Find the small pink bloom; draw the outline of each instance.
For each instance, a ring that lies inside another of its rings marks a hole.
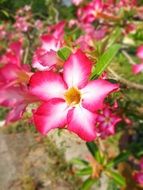
[[[141,59],[143,59],[143,45],[142,45],[138,47],[137,50],[136,55]]]
[[[51,35],[60,41],[63,41],[64,33],[64,29],[66,22],[65,21],[61,21],[56,24],[48,27],[48,32],[51,34],[53,34]]]
[[[112,113],[113,112],[106,104],[106,107],[98,114],[97,115],[96,122],[97,120],[97,129],[98,133],[101,138],[105,138],[106,137],[114,134],[115,132],[115,128],[116,124],[120,122],[121,120],[122,119],[118,116]]]
[[[13,42],[9,45],[9,46],[5,54],[1,56],[1,57],[0,59],[2,64],[14,64],[18,66],[21,64],[21,59],[23,52],[22,48],[22,44],[21,40]]]
[[[84,0],[72,0],[72,3],[77,6]]]
[[[25,17],[20,16],[16,16],[16,21],[14,25],[15,28],[19,31],[23,32],[27,32],[29,28],[29,24],[26,19]]]
[[[67,61],[65,62],[63,70],[63,75],[55,73],[51,71],[44,71],[35,73],[31,78],[30,85],[31,93],[39,98],[43,103],[37,110],[34,114],[34,121],[37,129],[40,133],[44,134],[48,133],[52,129],[67,126],[67,129],[77,134],[83,139],[87,141],[91,141],[95,139],[96,135],[95,126],[96,116],[95,112],[103,106],[103,102],[106,96],[110,93],[118,88],[118,85],[109,82],[101,79],[99,79],[92,81],[88,81],[90,76],[92,67],[92,64],[80,49],[74,54],[70,55]]]
[[[93,0],[85,6],[78,9],[77,15],[79,20],[84,22],[85,23],[91,23],[96,20],[98,13],[100,13],[103,9],[103,5],[102,0]]]
[[[139,171],[141,172],[135,172],[133,175],[134,180],[139,184],[142,186],[143,184],[143,172]]]
[[[58,62],[58,58],[56,53],[60,48],[62,46],[62,42],[58,39],[57,39],[51,35],[42,35],[41,38],[41,47],[36,50],[34,55],[33,58],[32,64],[33,68],[37,68],[39,70],[49,70],[54,67],[57,63]]]
[[[136,64],[132,65],[132,72],[135,74],[137,74],[143,71],[143,63],[139,64]]]

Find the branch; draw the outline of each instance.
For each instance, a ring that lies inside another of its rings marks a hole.
[[[143,85],[129,81],[126,79],[117,74],[117,73],[110,68],[108,68],[108,71],[113,75],[114,79],[120,82],[130,88],[133,88],[134,89],[143,91]]]

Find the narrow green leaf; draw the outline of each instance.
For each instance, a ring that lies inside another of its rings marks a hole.
[[[114,29],[114,30],[109,37],[108,47],[109,47],[115,43],[116,43],[116,42],[121,36],[122,31],[121,28],[118,27]]]
[[[65,61],[66,59],[67,61],[67,59],[71,53],[71,49],[67,47],[64,47],[60,49],[57,53],[60,58]]]
[[[82,185],[83,186],[79,189],[82,190],[90,190],[93,185],[97,182],[97,180],[89,178],[87,179],[86,179]]]
[[[92,173],[92,168],[90,166],[85,168],[79,170],[79,171],[76,172],[76,175],[80,176],[91,175]]]
[[[113,45],[107,49],[105,53],[102,55],[101,56],[98,61],[92,74],[90,78],[93,79],[101,75],[102,73],[103,72],[104,72],[107,67],[111,62],[119,50],[120,49],[120,45],[119,44],[115,44]]]
[[[79,165],[85,165],[83,166],[90,164],[85,160],[77,158],[75,158],[70,161],[73,163]]]
[[[116,184],[122,187],[124,187],[126,184],[125,178],[120,174],[118,172],[112,171],[110,170],[109,172],[109,169],[106,173],[107,175],[113,179]]]
[[[119,164],[119,163],[127,160],[130,154],[129,152],[125,152],[121,153],[116,157],[114,159],[107,163],[106,168],[110,168]]]
[[[103,159],[97,146],[94,142],[87,142],[86,144],[88,149],[95,159],[100,163],[102,163],[102,161]]]

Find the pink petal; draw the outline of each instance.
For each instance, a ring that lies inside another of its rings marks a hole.
[[[54,37],[59,40],[62,40],[64,35],[64,28],[66,23],[64,22],[66,21],[61,21],[56,24],[49,27],[48,26],[49,32],[51,32]]]
[[[21,119],[22,116],[25,110],[27,105],[24,103],[20,103],[14,107],[9,113],[7,116],[6,120],[6,124],[10,122],[14,122],[20,119]]]
[[[83,107],[89,110],[94,111],[95,111],[102,108],[103,106],[103,102],[107,95],[113,91],[118,89],[120,87],[116,84],[113,84],[105,80],[99,79],[97,80],[91,81],[81,90],[82,96],[82,103]]]
[[[42,35],[41,38],[42,44],[42,48],[47,51],[54,50],[54,51],[58,51],[61,46],[61,42],[57,39],[55,38],[51,35]]]
[[[23,52],[22,48],[22,44],[21,41],[16,41],[12,43],[11,43],[9,47],[12,52],[14,52],[16,56],[20,59],[21,56]]]
[[[143,59],[143,45],[142,45],[138,47],[137,50],[136,55],[141,59]]]
[[[143,63],[139,64],[136,64],[132,65],[132,72],[135,74],[137,74],[143,71]]]
[[[48,52],[39,48],[39,50],[38,48],[33,58],[33,60],[32,64],[33,68],[37,68],[37,69],[42,71],[43,70],[49,70],[52,66],[56,65],[57,61],[57,56],[55,51],[51,50]]]
[[[81,138],[86,141],[92,141],[96,138],[95,125],[95,121],[96,115],[91,112],[87,110],[82,107],[76,107],[69,111],[68,116],[68,130],[69,130],[75,133]]]
[[[18,102],[19,102],[23,101],[23,97],[21,89],[18,87],[10,87],[0,86],[0,105],[4,106],[8,106],[9,107],[13,106]]]
[[[68,86],[69,87],[75,86],[80,88],[86,85],[87,82],[90,74],[91,73],[92,63],[90,61],[81,50],[77,50],[77,52],[71,55],[70,56],[66,62],[65,61],[64,68],[64,79]]]
[[[17,79],[17,72],[20,70],[18,66],[14,64],[8,64],[4,65],[4,66],[0,68],[0,81],[6,83]]]
[[[34,114],[34,122],[38,131],[43,134],[44,134],[48,133],[51,129],[63,127],[67,124],[67,118],[68,108],[66,103],[60,99],[54,99],[50,101],[41,105]]]
[[[61,76],[60,75],[55,73],[51,71],[40,71],[34,74],[33,74],[30,80],[30,90],[32,94],[38,97],[42,100],[48,100],[54,98],[64,98],[64,93],[66,89],[66,85],[63,80]]]

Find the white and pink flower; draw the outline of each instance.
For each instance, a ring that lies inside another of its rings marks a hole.
[[[35,111],[34,116],[34,122],[38,131],[43,134],[48,133],[51,129],[58,128],[66,128],[80,136],[83,140],[88,141],[93,141],[96,137],[96,130],[95,128],[96,116],[95,112],[103,107],[103,102],[107,95],[118,88],[118,84],[113,84],[105,80],[100,79],[89,81],[89,77],[91,73],[92,65],[90,61],[81,50],[77,50],[74,54],[71,54],[67,60],[64,65],[63,71],[63,75],[55,73],[52,71],[43,71],[35,73],[31,78],[30,83],[30,87],[31,93],[39,98],[43,102],[41,106]]]

